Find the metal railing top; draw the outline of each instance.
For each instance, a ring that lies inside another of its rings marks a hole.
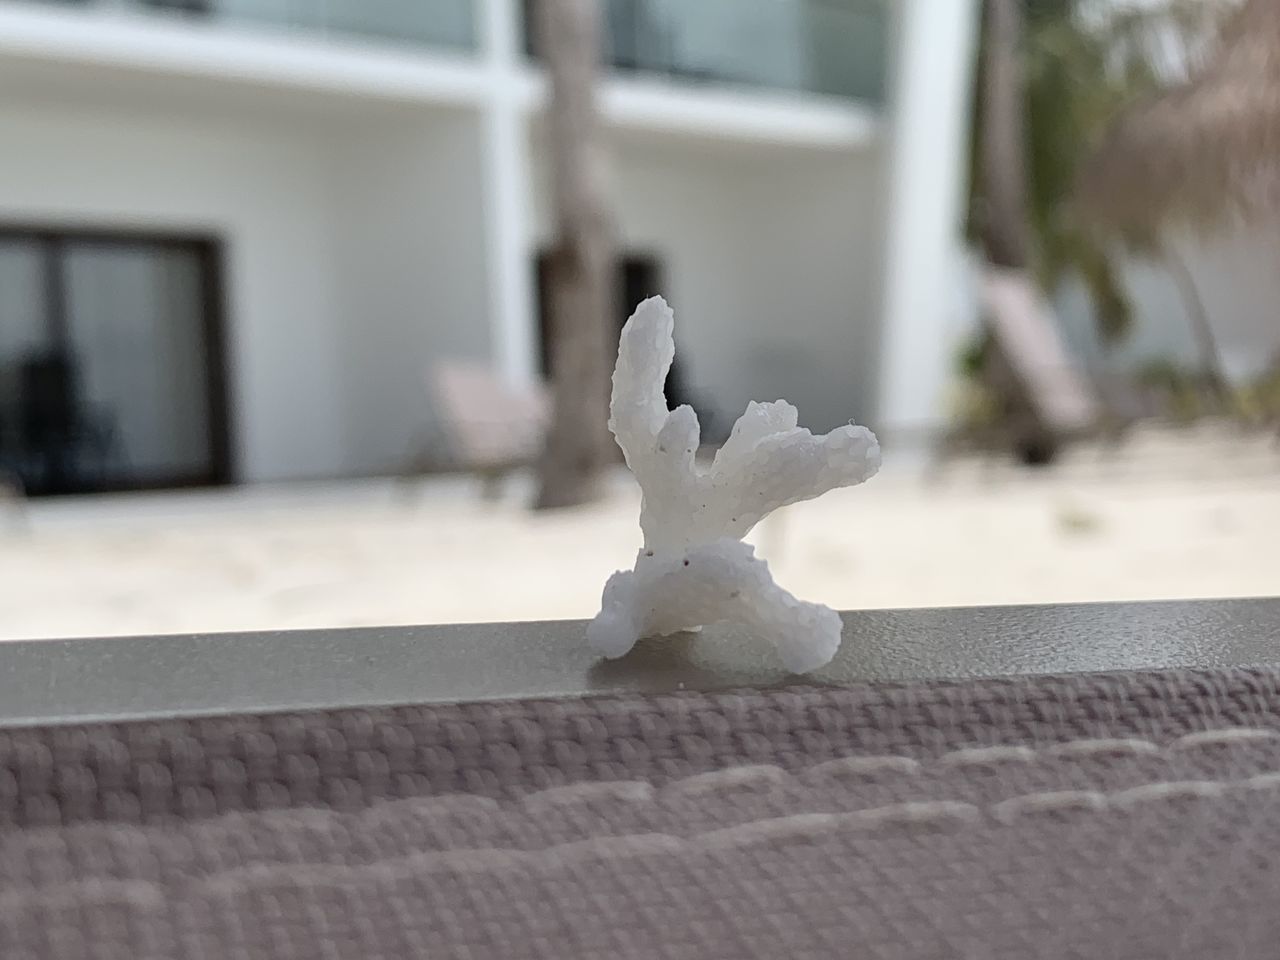
[[[844,613],[844,642],[834,662],[816,673],[797,678],[782,671],[772,650],[722,624],[696,634],[643,642],[626,658],[602,661],[587,648],[582,621],[561,621],[0,642],[0,725],[51,723],[537,697],[720,690],[788,684],[845,685],[869,681],[960,679],[1016,675],[1174,668],[1220,668],[1276,662],[1280,598],[860,611]]]

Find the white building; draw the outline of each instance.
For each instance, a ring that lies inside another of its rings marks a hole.
[[[108,483],[249,482],[393,472],[431,411],[423,374],[440,357],[487,360],[514,382],[536,377],[541,361],[535,262],[551,233],[541,121],[546,91],[527,55],[518,0],[53,0],[0,3],[0,412],[12,448],[34,428],[14,397],[58,389],[60,370],[47,357],[71,355],[88,438],[109,449]],[[826,428],[854,417],[903,434],[939,423],[957,328],[965,324],[960,228],[969,82],[977,19],[974,0],[750,0],[609,0],[611,70],[601,96],[615,146],[616,199],[624,245],[640,286],[657,285],[677,307],[683,376],[705,409],[728,419],[750,399],[792,398],[811,427]]]

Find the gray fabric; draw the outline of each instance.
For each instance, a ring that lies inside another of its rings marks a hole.
[[[3,958],[244,958],[573,957],[1188,957],[1272,957],[1280,940],[1280,881],[1272,868],[1280,854],[1280,670],[1121,674],[474,704],[4,731],[0,739],[0,952]]]

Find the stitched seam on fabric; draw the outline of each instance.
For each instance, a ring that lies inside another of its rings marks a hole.
[[[817,763],[793,773],[778,766],[767,764],[739,766],[696,774],[657,787],[643,780],[591,781],[557,786],[528,794],[514,802],[531,814],[583,802],[600,802],[637,804],[676,799],[697,799],[715,793],[753,787],[775,788],[802,779],[833,777],[849,774],[870,776],[885,772],[913,775],[925,772],[927,763],[901,754],[846,757]],[[1050,759],[1073,759],[1095,755],[1124,754],[1150,756],[1216,746],[1233,746],[1280,739],[1280,733],[1266,728],[1241,727],[1197,732],[1179,737],[1164,746],[1138,738],[1090,738],[1050,745],[1035,751],[1020,744],[958,749],[933,758],[932,763],[943,767],[962,768],[1038,763]],[[248,817],[295,819],[299,816],[320,826],[339,817],[374,823],[397,814],[402,808],[411,807],[419,816],[501,810],[502,802],[477,794],[455,793],[384,801],[350,813],[303,806],[261,811],[236,811],[201,819],[203,823],[212,824]]]
[[[1092,791],[1044,791],[1010,798],[986,808],[960,801],[905,802],[845,813],[806,813],[754,821],[686,837],[661,832],[610,837],[592,837],[532,850],[509,848],[465,848],[424,851],[358,864],[327,864],[311,862],[249,866],[221,870],[190,881],[212,894],[234,896],[260,880],[269,886],[274,882],[316,886],[412,876],[425,871],[487,872],[541,866],[545,861],[568,862],[747,848],[758,843],[820,841],[841,829],[872,830],[887,826],[905,827],[944,824],[971,825],[982,821],[984,812],[1006,826],[1028,814],[1069,811],[1097,813],[1113,810],[1122,812],[1136,804],[1157,801],[1219,798],[1234,790],[1280,790],[1280,771],[1236,780],[1169,781],[1106,794]],[[93,902],[127,901],[139,906],[155,905],[149,891],[160,889],[150,881],[91,880],[55,884],[0,896],[0,911],[19,910],[32,900],[45,902],[84,891]]]
[[[524,805],[580,801],[605,792],[603,788],[616,787],[616,798],[644,802],[660,797],[702,796],[715,791],[750,786],[776,786],[801,777],[853,774],[873,775],[883,771],[910,774],[923,773],[927,764],[914,758],[897,754],[841,758],[812,765],[793,773],[774,765],[749,765],[707,772],[676,780],[656,789],[643,781],[590,782],[556,787],[523,796],[518,802]],[[1280,739],[1280,732],[1259,728],[1228,728],[1221,730],[1197,732],[1179,737],[1165,746],[1135,738],[1097,738],[1072,741],[1035,750],[1022,745],[1002,745],[954,750],[933,759],[933,763],[946,767],[969,767],[1042,762],[1047,758],[1062,759],[1122,753],[1134,755],[1159,755],[1167,752],[1214,746],[1229,746]]]

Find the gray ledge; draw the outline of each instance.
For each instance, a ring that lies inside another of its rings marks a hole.
[[[1280,599],[1254,599],[869,611],[844,613],[844,643],[836,660],[823,670],[799,679],[786,675],[767,647],[733,636],[731,628],[715,626],[698,635],[642,642],[631,655],[616,661],[600,661],[585,648],[583,622],[568,621],[0,642],[0,722],[5,725],[182,716],[415,703],[771,686],[793,682],[839,684],[879,680],[956,679],[1005,675],[1186,667],[1216,668],[1280,662]]]

